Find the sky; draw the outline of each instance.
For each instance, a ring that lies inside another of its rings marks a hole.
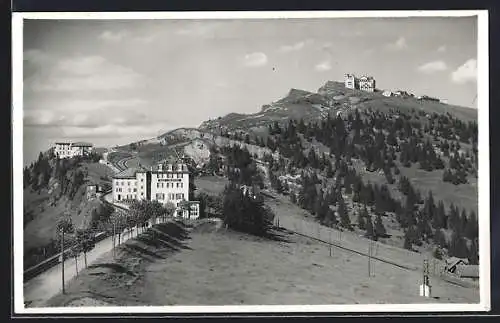
[[[476,108],[477,83],[477,17],[419,17],[415,18],[372,18],[183,20],[24,20],[23,82],[24,86],[23,101],[24,164],[28,164],[57,140],[88,141],[98,146],[108,147],[153,137],[179,127],[196,127],[206,120],[233,112],[252,113],[259,111],[262,106],[284,97],[292,87],[315,92],[328,80],[342,81],[345,73],[373,75],[380,89],[403,89],[418,95],[424,94],[445,99],[451,104]]]

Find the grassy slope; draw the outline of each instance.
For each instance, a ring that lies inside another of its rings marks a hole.
[[[127,306],[136,305],[246,305],[343,304],[453,302],[470,303],[479,301],[478,290],[454,286],[439,280],[433,281],[433,293],[436,298],[425,299],[418,296],[420,273],[399,269],[393,266],[373,261],[373,273],[371,278],[367,277],[367,258],[336,250],[330,258],[328,248],[309,239],[285,234],[286,242],[270,241],[230,231],[205,229],[192,231],[176,250],[167,245],[156,246],[149,240],[127,242],[129,250],[133,244],[136,252],[120,257],[115,266],[110,253],[102,257],[95,268],[84,270],[77,279],[69,284],[66,295],[58,295],[48,303],[53,306],[85,304],[78,299],[85,298],[95,304]],[[118,270],[113,272],[111,266]],[[162,236],[166,241],[170,238]]]
[[[50,194],[46,190],[42,190],[40,195],[28,188],[24,190],[24,199],[25,210],[32,210],[36,217],[26,225],[24,229],[24,249],[46,245],[51,239],[55,237],[55,225],[58,219],[67,211],[71,214],[73,222],[76,227],[85,227],[90,219],[89,215],[92,209],[98,205],[100,201],[87,201],[85,195],[86,189],[86,185],[82,185],[76,194],[74,199],[71,201],[64,197],[56,202],[54,206],[49,205]],[[105,182],[109,182],[101,178],[101,176],[111,176],[113,172],[107,166],[97,163],[89,163],[83,162],[82,167],[88,169],[88,176],[86,180],[88,184],[101,184]]]
[[[201,192],[205,193],[209,195],[217,195],[223,192],[225,186],[228,182],[227,179],[214,176],[203,176],[195,179],[195,185],[197,189],[197,193]]]

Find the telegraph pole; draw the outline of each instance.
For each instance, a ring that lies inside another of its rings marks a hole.
[[[372,245],[370,240],[369,244],[368,253],[368,277],[371,277],[371,261]]]
[[[115,230],[116,224],[116,219],[114,219],[113,222],[113,240],[112,238],[113,244],[113,258],[116,258],[115,244],[116,240]]]
[[[61,228],[61,257],[62,275],[62,293],[65,294],[65,288],[64,269],[64,232],[64,228]]]

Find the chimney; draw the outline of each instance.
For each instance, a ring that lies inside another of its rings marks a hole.
[[[178,165],[177,169],[178,167],[178,171],[183,171],[183,166],[182,168],[183,164],[178,164],[177,167]]]
[[[163,171],[163,164],[159,163],[161,164],[158,164],[158,171]]]
[[[167,166],[167,170],[170,171],[174,170],[173,169],[173,165],[172,164],[168,164]]]

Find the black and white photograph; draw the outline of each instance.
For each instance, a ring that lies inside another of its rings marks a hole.
[[[295,312],[486,311],[490,308],[488,40],[487,11],[242,12],[154,13],[13,13],[14,260],[15,310],[20,313],[96,313]]]

